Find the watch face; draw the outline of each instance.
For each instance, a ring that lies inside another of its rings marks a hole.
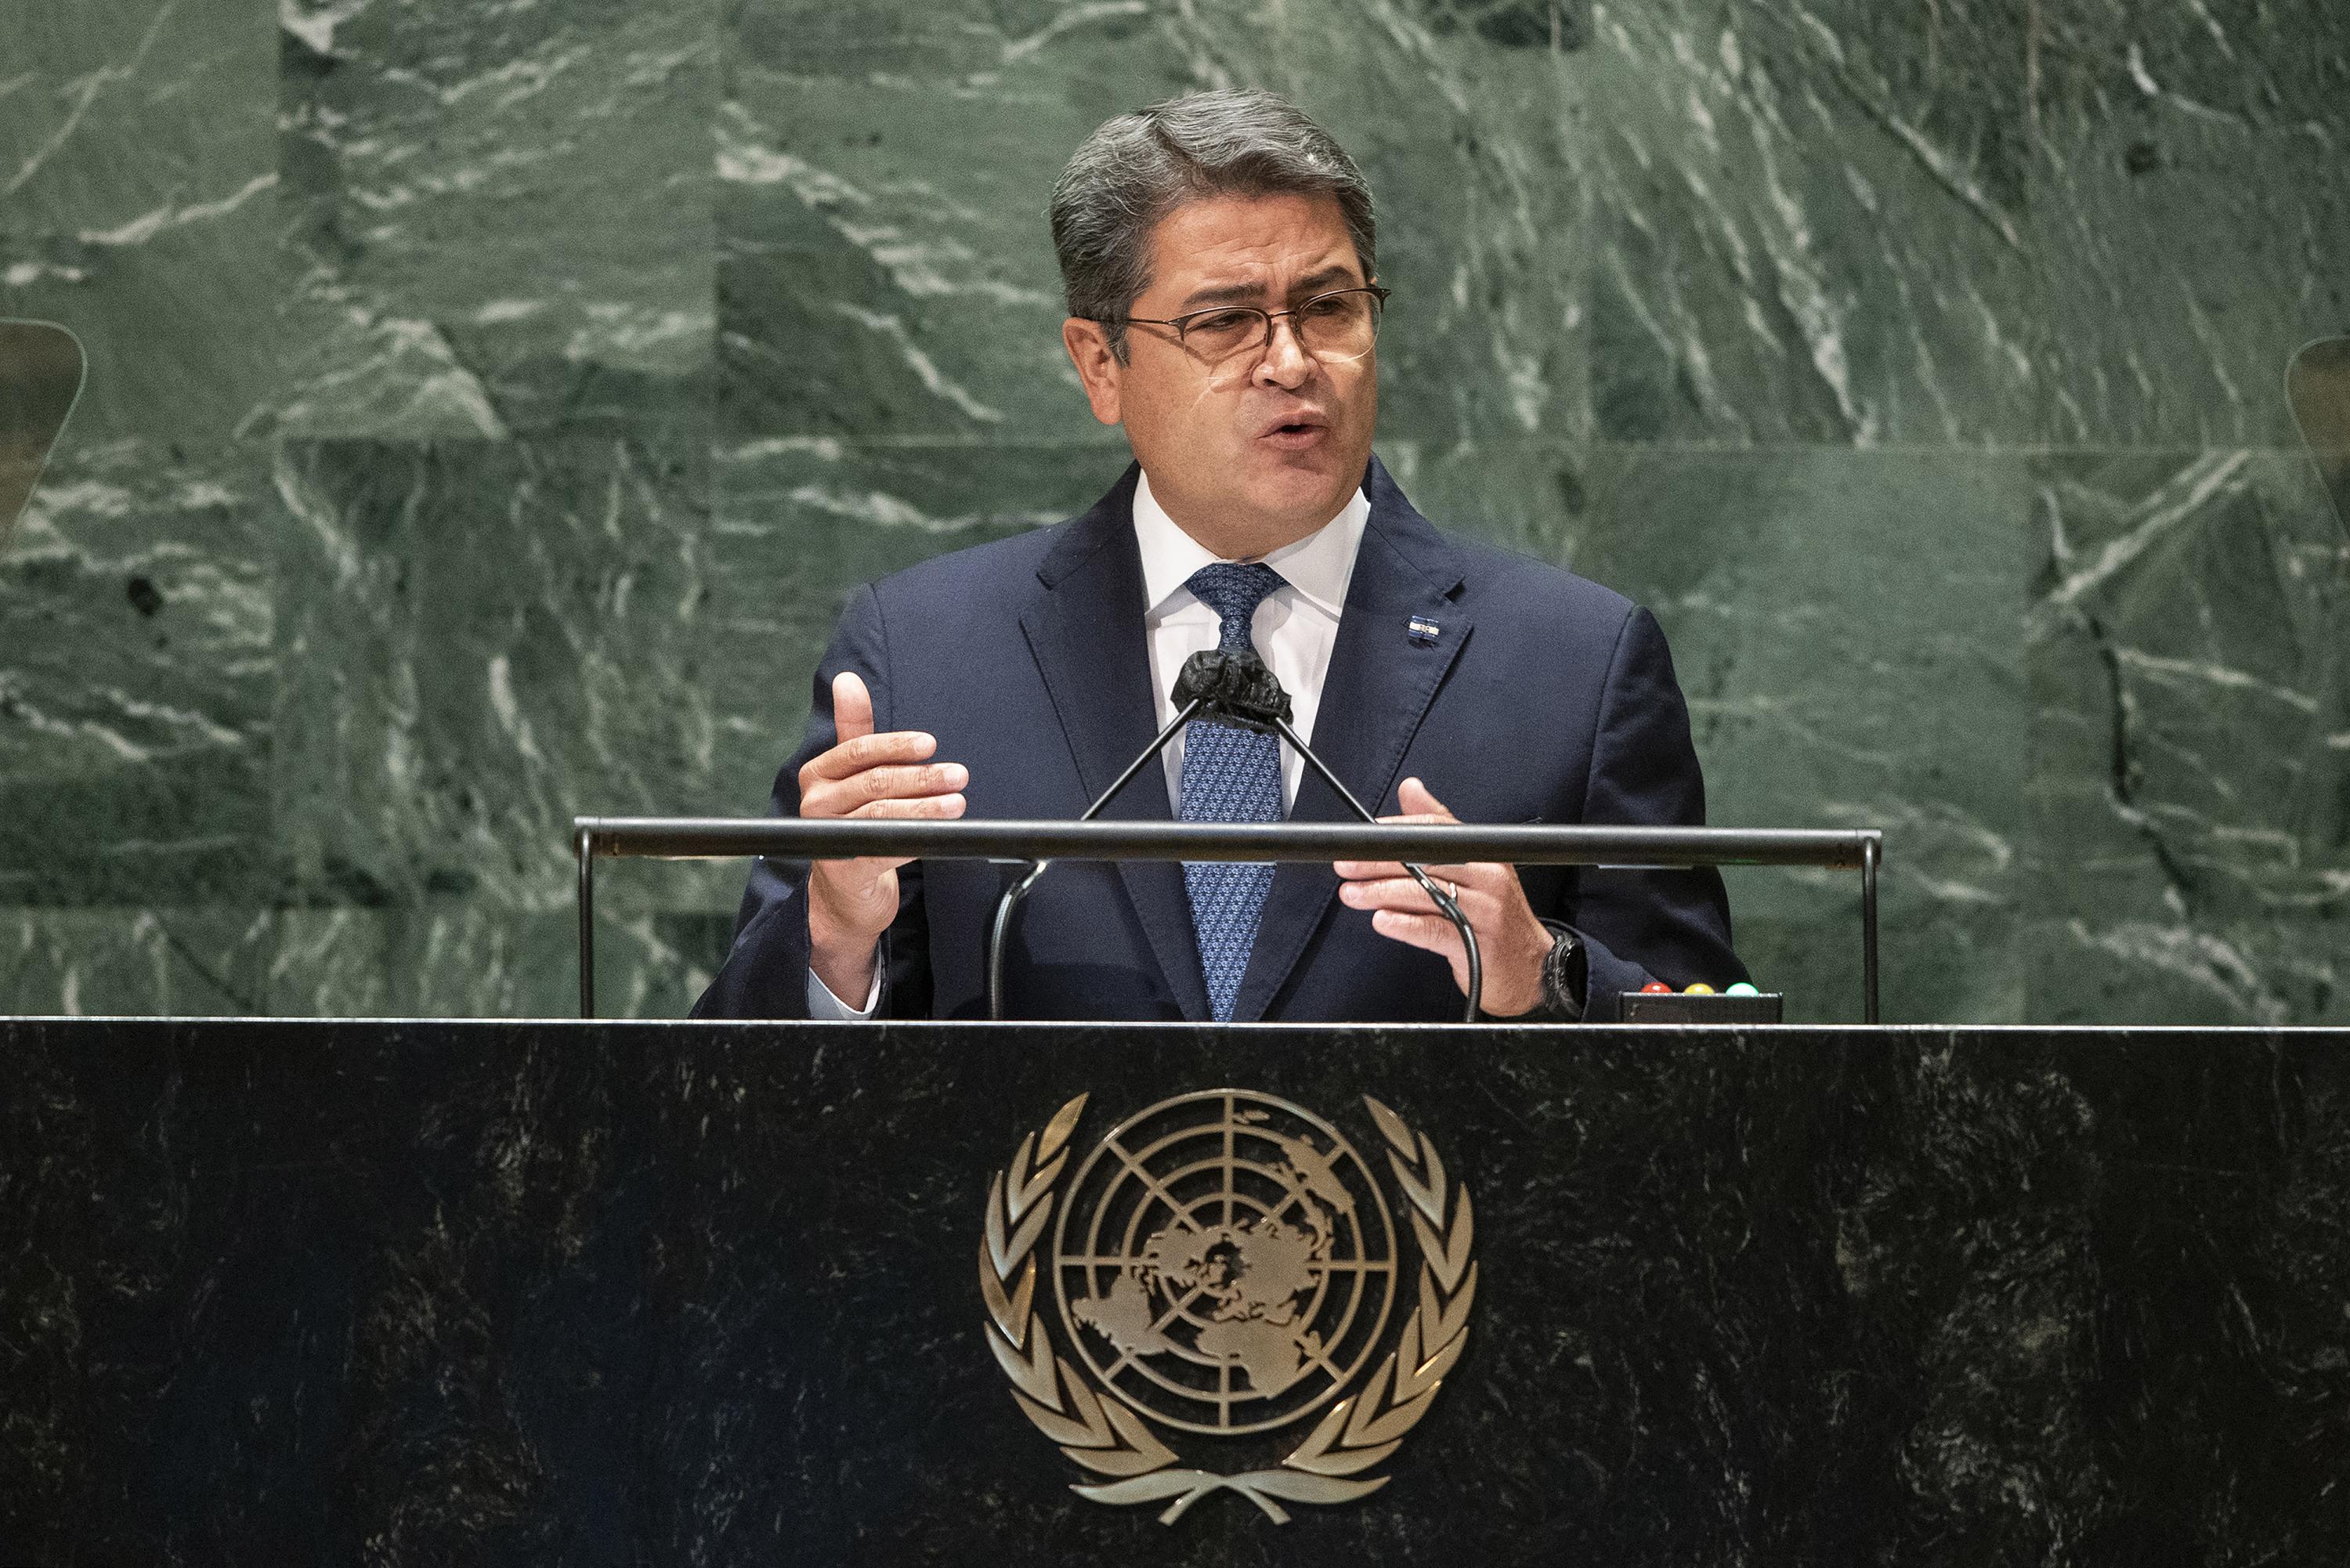
[[[1544,1010],[1570,1021],[1579,1020],[1583,1013],[1587,962],[1583,944],[1573,931],[1554,928],[1556,938],[1544,966]]]

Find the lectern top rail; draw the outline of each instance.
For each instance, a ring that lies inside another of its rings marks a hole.
[[[1187,822],[629,817],[576,817],[577,846],[585,856],[676,859],[881,856],[1024,861],[1041,859],[1306,862],[1349,858],[1665,868],[1732,865],[1805,866],[1858,870],[1882,838],[1877,830],[1813,830],[1540,825],[1370,825],[1353,823],[1228,824]]]

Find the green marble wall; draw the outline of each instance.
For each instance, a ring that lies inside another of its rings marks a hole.
[[[1291,93],[1357,151],[1381,199],[1388,317],[1381,451],[1439,522],[1574,566],[1653,605],[1673,637],[1721,823],[1886,826],[1887,1014],[1910,1021],[2350,1022],[2350,564],[2281,395],[2290,351],[2350,322],[2350,22],[2333,0],[1814,1],[1239,0],[0,0],[0,313],[67,321],[91,349],[90,387],[0,574],[0,1011],[566,1013],[573,999],[567,818],[577,810],[749,812],[802,723],[807,673],[848,587],[927,555],[1066,515],[1120,466],[1061,360],[1044,193],[1075,141],[1107,115],[1195,85],[1259,83]],[[679,1012],[723,950],[734,871],[629,863],[604,873],[603,994],[617,1011]],[[1858,973],[1849,877],[1733,872],[1742,944],[1809,1019],[1852,1016]]]

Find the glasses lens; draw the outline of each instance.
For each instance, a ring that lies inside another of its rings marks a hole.
[[[1378,317],[1377,296],[1362,290],[1323,295],[1302,304],[1294,317],[1303,345],[1319,358],[1343,360],[1358,358],[1368,352],[1376,337]]]
[[[1181,331],[1183,344],[1213,361],[1263,344],[1267,318],[1256,309],[1237,307],[1203,313],[1185,319]]]
[[[1367,290],[1348,290],[1316,296],[1284,313],[1298,340],[1307,352],[1326,361],[1344,361],[1367,355],[1376,337],[1379,316],[1378,297]],[[1264,348],[1269,342],[1270,318],[1255,307],[1234,307],[1203,312],[1182,318],[1179,331],[1185,347],[1213,364]]]

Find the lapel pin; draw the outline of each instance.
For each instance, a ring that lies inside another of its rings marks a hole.
[[[1410,617],[1408,626],[1408,634],[1413,642],[1423,645],[1433,645],[1440,634],[1440,628],[1437,622],[1423,616]]]

